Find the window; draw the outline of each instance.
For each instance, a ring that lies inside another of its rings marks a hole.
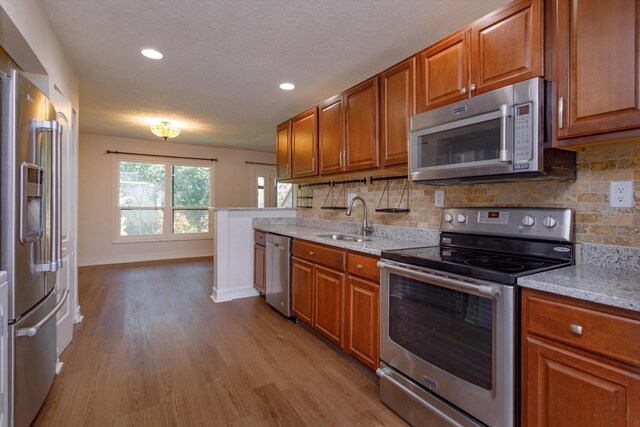
[[[117,163],[118,189],[118,233],[117,240],[163,240],[176,238],[211,237],[210,226],[209,209],[211,197],[211,166],[130,160],[119,159]]]

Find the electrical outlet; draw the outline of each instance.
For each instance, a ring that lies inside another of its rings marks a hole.
[[[436,190],[435,193],[434,201],[435,203],[435,207],[444,207],[444,202],[445,194],[444,190]]]
[[[348,193],[347,198],[347,204],[350,204],[354,197],[356,197],[357,194],[355,193]]]
[[[632,181],[611,181],[610,184],[610,195],[609,195],[611,207],[632,207],[634,194]]]

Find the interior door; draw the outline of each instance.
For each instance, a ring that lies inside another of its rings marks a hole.
[[[73,338],[73,330],[75,303],[77,299],[77,275],[75,226],[76,222],[76,187],[77,167],[76,163],[77,155],[75,139],[76,132],[75,127],[74,113],[70,102],[56,90],[52,90],[51,102],[57,113],[56,119],[63,128],[63,132],[61,141],[62,147],[62,192],[61,196],[62,206],[62,251],[63,267],[59,270],[56,287],[59,298],[65,290],[69,290],[69,295],[64,305],[57,314],[57,353],[58,357],[66,348]]]

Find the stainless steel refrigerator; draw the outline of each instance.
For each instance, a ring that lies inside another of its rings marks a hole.
[[[0,160],[0,270],[8,271],[9,293],[8,317],[9,321],[9,423],[16,427],[29,426],[43,403],[51,387],[55,373],[56,359],[56,313],[64,303],[68,293],[57,295],[55,290],[56,272],[62,267],[61,244],[61,127],[56,121],[56,113],[46,96],[20,72],[12,70],[8,73],[0,72],[1,115],[0,128],[1,139]]]

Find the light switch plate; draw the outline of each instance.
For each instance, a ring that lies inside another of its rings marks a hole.
[[[347,204],[349,205],[353,199],[358,194],[354,193],[348,193],[347,200]]]
[[[634,191],[633,188],[633,181],[611,181],[610,184],[610,192],[609,196],[610,202],[610,206],[613,207],[627,208],[633,206]]]
[[[435,207],[444,207],[444,200],[445,194],[444,190],[436,190],[435,193],[434,201]]]

